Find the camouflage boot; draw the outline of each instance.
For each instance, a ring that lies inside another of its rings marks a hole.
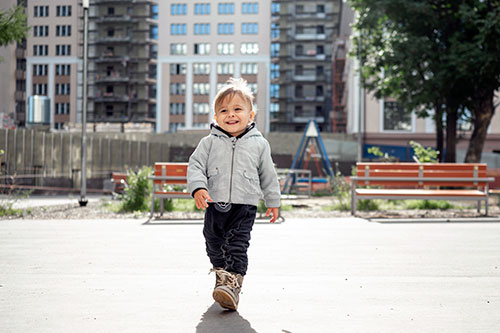
[[[243,281],[243,276],[239,274],[230,273],[224,270],[214,270],[218,276],[220,275],[219,279],[216,280],[216,287],[213,292],[213,296],[214,300],[220,304],[224,308],[233,310],[237,310],[238,305],[239,301],[239,295]],[[217,285],[217,281],[220,279],[222,285]]]
[[[227,274],[230,274],[221,267],[215,267],[211,269],[210,272],[215,272],[216,274],[216,280],[214,289],[220,286],[224,285],[226,278]]]

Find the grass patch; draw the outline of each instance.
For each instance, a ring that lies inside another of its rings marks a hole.
[[[407,209],[424,210],[446,210],[451,209],[456,207],[452,204],[446,201],[440,200],[409,200],[405,203]]]

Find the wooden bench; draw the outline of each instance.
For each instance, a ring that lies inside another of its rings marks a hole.
[[[357,163],[357,175],[352,177],[351,196],[351,214],[355,215],[357,201],[363,199],[426,199],[449,200],[477,200],[477,208],[479,213],[481,208],[481,201],[485,201],[485,214],[488,215],[488,183],[494,180],[490,177],[486,177],[487,164],[465,163],[425,163],[421,164],[415,163]]]
[[[154,175],[149,177],[149,178],[153,180],[153,184],[151,208],[151,218],[154,214],[154,203],[156,198],[160,199],[160,214],[163,215],[164,211],[164,203],[162,199],[181,198],[191,198],[190,194],[187,190],[187,171],[188,163],[180,163],[158,162],[154,164]],[[175,188],[181,186],[181,190]]]

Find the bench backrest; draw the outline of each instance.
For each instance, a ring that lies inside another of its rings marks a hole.
[[[369,177],[369,180],[358,180],[357,184],[361,186],[374,185],[396,187],[414,187],[435,186],[458,187],[485,187],[488,181],[474,180],[469,180],[472,178],[485,178],[487,170],[486,164],[480,163],[424,163],[420,164],[416,163],[370,163],[362,162],[357,164],[357,177]],[[390,178],[402,178],[405,180],[390,180]]]
[[[168,184],[187,184],[187,171],[188,163],[176,163],[158,162],[154,164],[154,175],[157,176],[172,177],[172,179],[162,179],[154,180],[154,183],[159,185]]]

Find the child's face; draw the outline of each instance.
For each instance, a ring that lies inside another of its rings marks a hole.
[[[246,129],[248,125],[253,119],[255,113],[251,110],[251,106],[250,102],[243,98],[239,94],[235,94],[232,96],[227,96],[218,106],[214,116],[217,123],[220,127],[235,137],[243,133]]]

